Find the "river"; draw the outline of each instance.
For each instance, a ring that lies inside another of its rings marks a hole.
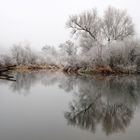
[[[73,75],[68,75],[58,72],[13,72],[16,81],[0,80],[0,140],[94,140],[140,140],[140,135],[139,131],[140,129],[140,76],[103,76],[95,76],[89,77]]]

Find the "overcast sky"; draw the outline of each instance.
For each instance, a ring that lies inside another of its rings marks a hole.
[[[96,7],[100,13],[101,14],[109,5],[122,9],[127,9],[128,12],[133,19],[134,22],[136,26],[137,32],[139,35],[140,31],[140,4],[139,0],[0,0],[0,47],[11,47],[13,43],[17,43],[23,41],[29,41],[34,48],[39,49],[46,44],[54,45],[56,46],[60,43],[70,38],[70,34],[68,30],[67,28],[66,30],[65,24],[69,16],[69,15],[74,14],[80,13],[80,12],[91,9]]]

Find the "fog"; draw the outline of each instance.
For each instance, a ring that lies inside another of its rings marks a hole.
[[[140,28],[139,7],[139,1],[135,0],[132,1],[128,0],[97,0],[99,1],[91,0],[68,0],[66,1],[62,0],[56,1],[58,0],[23,0],[3,0],[5,1],[0,0],[0,50],[3,50],[3,48],[7,48],[11,47],[14,43],[17,43],[25,41],[29,41],[33,48],[38,49],[38,50],[44,46],[44,45],[48,44],[56,46],[71,37],[69,33],[68,29],[66,29],[65,24],[68,19],[69,16],[73,14],[77,14],[81,12],[82,11],[91,9],[97,7],[98,11],[99,11],[101,15],[102,13],[109,5],[122,9],[127,9],[128,12],[133,19],[134,22],[136,26],[136,31],[139,37]]]

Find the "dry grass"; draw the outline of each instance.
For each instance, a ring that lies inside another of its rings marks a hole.
[[[97,73],[107,74],[111,74],[115,73],[110,66],[102,65],[104,66],[96,66],[95,71]]]
[[[16,70],[21,71],[34,71],[47,70],[53,70],[54,71],[63,69],[64,66],[60,64],[61,65],[51,64],[40,65],[38,64],[31,64],[27,65],[20,65],[16,66]]]

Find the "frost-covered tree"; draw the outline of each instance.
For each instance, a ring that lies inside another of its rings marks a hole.
[[[122,41],[118,41],[111,43],[110,48],[110,54],[107,54],[111,57],[109,59],[111,65],[123,65],[123,67],[125,66],[136,65],[137,56],[138,58],[140,55],[140,42],[138,40],[130,39],[126,39]]]
[[[42,49],[43,55],[45,59],[46,63],[50,64],[51,63],[57,63],[59,61],[58,58],[58,52],[55,47],[47,45],[45,45]]]
[[[92,64],[102,65],[105,64],[109,64],[110,66],[114,66],[114,64],[134,65],[137,56],[136,52],[139,50],[139,45],[138,41],[133,41],[131,37],[135,34],[133,21],[126,11],[124,10],[117,9],[112,7],[108,7],[103,16],[103,18],[98,16],[97,10],[95,9],[88,11],[82,13],[78,15],[74,15],[70,17],[67,23],[67,27],[71,29],[73,34],[79,35],[78,36],[78,44],[81,49],[81,55],[85,62]],[[108,45],[114,48],[108,49]],[[128,45],[130,44],[125,42],[129,41],[131,45]],[[134,47],[137,46],[137,49]],[[129,38],[129,40],[125,39]]]
[[[45,45],[42,49],[42,51],[49,55],[51,55],[54,56],[52,55],[56,56],[57,55],[57,51],[54,47],[49,45]]]
[[[105,11],[102,23],[103,34],[104,36],[109,42],[113,40],[123,40],[127,37],[131,36],[135,34],[134,29],[134,25],[131,18],[125,10],[123,10],[117,9],[113,7],[107,7],[109,8]]]
[[[67,55],[68,56],[76,55],[77,51],[77,48],[72,41],[69,40],[67,41],[66,42],[59,45],[60,51],[61,51]]]
[[[73,64],[76,63],[77,49],[77,47],[72,41],[68,40],[67,41],[59,45],[60,50],[61,60],[65,63],[69,63]]]
[[[95,42],[93,38],[90,36],[88,36],[90,35],[86,33],[82,33],[82,34],[79,38],[79,46],[81,49],[82,54],[84,54],[88,52],[91,48],[95,46]]]
[[[23,63],[21,61],[21,55],[23,51],[22,50],[20,46],[16,45],[14,45],[11,50],[12,55],[12,59],[18,64],[19,64]]]
[[[68,28],[72,29],[72,34],[79,34],[79,35],[83,33],[84,32],[88,33],[90,36],[91,37],[95,40],[98,40],[98,37],[100,33],[101,25],[101,21],[97,13],[97,10],[95,9],[90,10],[92,11],[87,11],[79,15],[75,15],[71,16],[66,24]]]
[[[37,53],[31,49],[29,44],[25,44],[19,43],[20,44],[15,44],[11,49],[12,60],[16,63],[15,64],[19,65],[22,64],[36,64],[37,59],[39,59]]]
[[[0,57],[0,65],[13,65],[14,64],[14,60],[13,62],[11,55],[3,54],[1,54]]]
[[[98,10],[94,9],[91,11],[87,11],[81,14],[72,16],[69,19],[67,23],[67,27],[72,29],[72,33],[74,34],[83,35],[81,34],[86,33],[95,41],[102,41],[102,37],[103,37],[109,41],[114,40],[122,40],[126,38],[135,34],[134,27],[134,25],[131,18],[125,10],[120,10],[113,7],[108,7],[108,8],[105,12],[103,18],[100,18],[97,13],[97,11]]]

